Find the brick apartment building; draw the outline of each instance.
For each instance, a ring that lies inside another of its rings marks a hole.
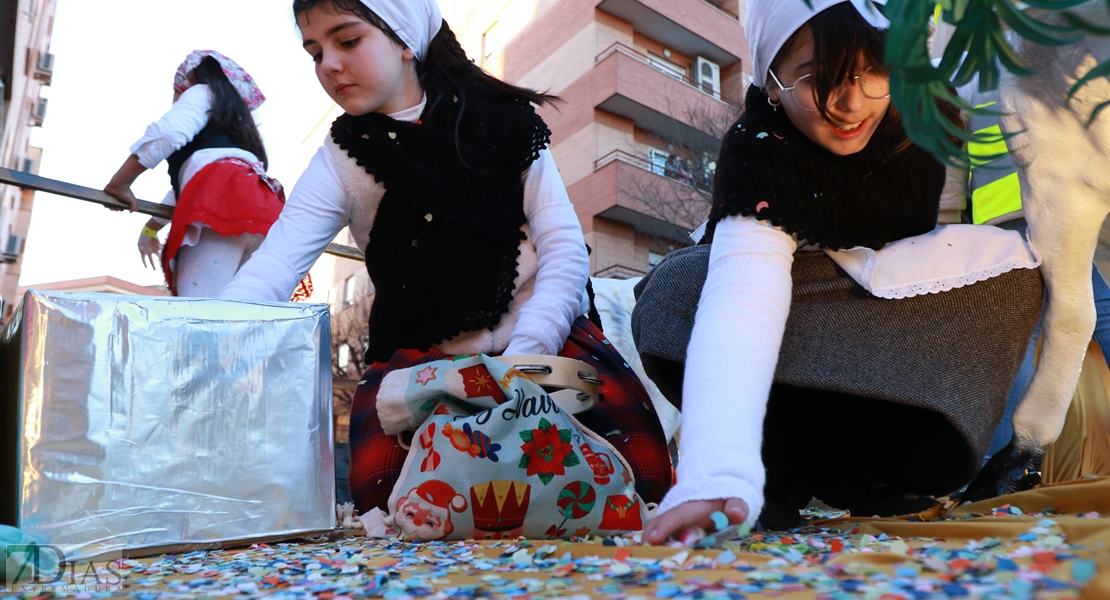
[[[491,73],[513,83],[559,95],[566,102],[558,107],[541,110],[552,131],[552,151],[592,249],[591,274],[603,277],[626,278],[642,275],[669,250],[689,244],[687,235],[708,213],[708,193],[721,133],[736,116],[743,88],[749,82],[747,44],[743,29],[744,0],[479,0],[468,2],[441,2],[446,18],[470,55]]]
[[[43,150],[29,145],[33,128],[42,126],[48,101],[40,96],[41,87],[50,85],[53,69],[54,57],[49,50],[56,0],[0,0],[0,167],[37,174]],[[4,321],[18,300],[17,293],[20,270],[33,204],[34,192],[0,184],[0,322]]]

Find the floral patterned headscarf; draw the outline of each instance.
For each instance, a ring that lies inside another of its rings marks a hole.
[[[179,94],[197,83],[194,73],[196,68],[205,57],[211,56],[220,64],[223,72],[245,102],[250,110],[255,110],[265,101],[265,97],[252,78],[245,70],[232,60],[216,51],[208,50],[194,50],[178,68],[174,80],[174,90]]]

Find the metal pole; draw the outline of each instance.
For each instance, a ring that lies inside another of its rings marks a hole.
[[[102,191],[5,168],[0,168],[0,183],[12,185],[27,190],[39,191],[103,205],[108,207],[128,209],[128,205],[110,196]],[[165,219],[172,219],[173,207],[147,201],[139,200],[136,212]],[[325,248],[326,253],[341,257],[360,261],[364,260],[363,254],[356,248],[331,243]]]
[[[99,204],[110,207],[129,208],[126,204],[101,191],[5,168],[0,168],[0,183],[16,186],[28,190],[39,191]],[[173,207],[141,200],[139,200],[139,209],[135,212],[167,219],[172,219]],[[362,261],[363,257],[359,249],[330,243],[325,252],[341,257]],[[359,380],[340,379],[336,378],[333,381],[333,390],[354,391]]]

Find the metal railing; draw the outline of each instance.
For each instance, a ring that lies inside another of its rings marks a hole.
[[[616,148],[602,157],[595,161],[595,171],[600,169],[613,162],[622,162],[650,172],[654,172],[652,163],[647,159]]]
[[[596,171],[613,162],[621,162],[651,173],[674,182],[694,188],[702,192],[710,192],[710,187],[708,181],[700,181],[696,178],[684,179],[667,175],[667,169],[640,156],[632,154],[622,150],[617,149],[612,151],[595,161],[595,171]]]
[[[650,67],[663,74],[717,100],[739,110],[740,105],[730,97],[717,90],[708,89],[700,82],[686,75],[680,75],[672,71],[664,69],[654,64],[649,56],[617,40],[595,57],[596,65],[615,53],[624,55]]]
[[[0,168],[0,183],[12,185],[28,190],[45,192],[114,208],[129,209],[128,205],[102,191],[6,168]],[[139,200],[137,213],[172,220],[173,207],[147,201]],[[333,243],[328,245],[325,252],[339,257],[362,261],[365,257],[358,249]]]
[[[27,190],[45,192],[110,207],[128,209],[128,205],[102,191],[5,168],[0,168],[0,183],[11,185]],[[161,218],[172,219],[173,207],[139,199],[137,212]],[[330,243],[324,252],[337,256],[361,261],[365,258],[359,249]],[[333,378],[332,385],[334,391],[354,391],[359,380]]]
[[[597,272],[593,277],[602,278],[608,278],[622,280],[630,279],[636,277],[641,277],[647,273],[643,270],[621,265],[612,265]]]
[[[739,15],[723,7],[723,0],[702,0],[706,3],[736,20],[739,21]]]

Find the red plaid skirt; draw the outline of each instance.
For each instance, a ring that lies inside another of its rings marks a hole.
[[[605,438],[628,462],[635,476],[637,493],[647,502],[660,502],[673,483],[674,472],[666,440],[657,414],[645,389],[628,364],[597,327],[583,316],[574,321],[569,338],[558,355],[588,363],[597,369],[603,383],[597,407],[574,416],[586,427]],[[382,379],[388,372],[450,357],[432,348],[427,352],[399,350],[389,362],[375,362],[365,371],[353,399],[350,427],[351,459],[349,473],[350,490],[357,509],[362,514],[374,507],[387,511],[388,499],[399,477],[408,451],[399,444],[396,435],[386,435],[382,430],[376,408],[376,397]]]

